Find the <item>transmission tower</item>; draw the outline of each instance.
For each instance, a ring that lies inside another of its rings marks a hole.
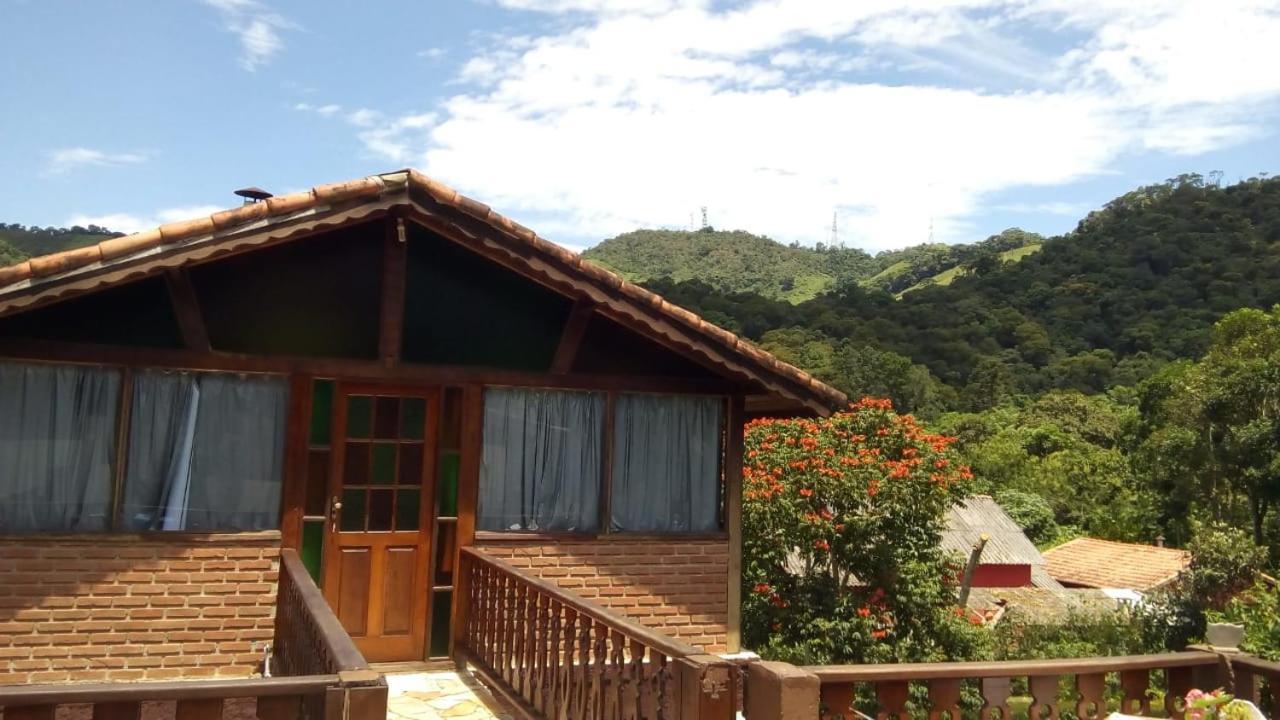
[[[831,246],[835,247],[839,244],[838,235],[838,211],[833,211],[833,215],[831,229]]]
[[[706,206],[701,206],[701,227],[704,229],[710,227],[708,220],[708,214]]]

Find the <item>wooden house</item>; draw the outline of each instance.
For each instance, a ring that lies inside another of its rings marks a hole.
[[[412,169],[319,187],[0,268],[0,684],[250,677],[271,657],[278,675],[324,676],[368,662],[456,657],[464,625],[482,597],[467,594],[459,564],[474,552],[685,645],[707,652],[738,650],[739,516],[743,419],[752,413],[827,413],[847,401],[842,394],[735,336],[539,237],[533,232]],[[334,616],[359,653],[334,637]]]

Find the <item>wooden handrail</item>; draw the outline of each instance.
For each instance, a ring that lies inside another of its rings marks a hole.
[[[322,693],[339,682],[338,675],[317,675],[311,676],[128,683],[44,684],[12,686],[0,686],[0,707],[18,707],[53,704],[106,703],[228,698],[297,696]]]
[[[971,662],[912,663],[903,664],[810,666],[801,668],[816,675],[824,683],[898,681],[919,681],[935,679],[960,678],[1031,677],[1117,672],[1214,665],[1219,663],[1218,656],[1197,650],[1148,655],[1128,656],[1108,656],[1030,660]]]
[[[734,716],[738,674],[734,666],[695,647],[663,635],[628,618],[520,570],[475,548],[462,548],[459,579],[467,610],[458,643],[459,658],[470,662],[486,682],[530,717],[573,720],[606,717],[629,717],[638,720],[728,720]]]
[[[296,550],[291,548],[284,548],[280,550],[281,569],[276,631],[276,655],[285,674],[340,673],[369,670],[369,665],[339,621],[303,564]]]
[[[552,583],[524,573],[505,561],[471,547],[461,548],[462,553],[478,561],[482,562],[554,599],[558,602],[595,621],[622,632],[671,658],[680,658],[705,654],[702,650],[655,631],[622,615],[561,588]]]

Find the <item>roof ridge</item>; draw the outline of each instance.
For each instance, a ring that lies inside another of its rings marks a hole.
[[[361,178],[315,186],[310,189],[214,212],[210,215],[163,224],[155,228],[105,240],[89,246],[34,257],[0,269],[0,296],[17,289],[16,285],[35,282],[213,234],[249,229],[256,223],[285,218],[321,206],[374,197],[415,187],[422,189],[434,200],[478,219],[516,239],[578,270],[590,279],[620,293],[643,307],[648,307],[694,331],[714,338],[728,349],[800,385],[806,391],[822,397],[829,409],[848,403],[848,396],[799,368],[782,361],[740,337],[582,257],[542,237],[530,229],[411,167]]]

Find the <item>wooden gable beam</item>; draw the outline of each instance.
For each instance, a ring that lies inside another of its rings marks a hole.
[[[387,367],[398,365],[401,359],[405,305],[407,261],[407,245],[406,230],[403,217],[397,215],[387,218],[381,281],[381,294],[379,332],[379,359]]]
[[[185,346],[192,351],[208,352],[211,350],[211,344],[196,293],[185,268],[167,268],[163,275],[168,293]]]
[[[551,365],[550,371],[554,374],[566,374],[570,372],[580,348],[590,321],[595,312],[596,304],[584,298],[580,298],[574,302],[564,326],[560,340]]]

